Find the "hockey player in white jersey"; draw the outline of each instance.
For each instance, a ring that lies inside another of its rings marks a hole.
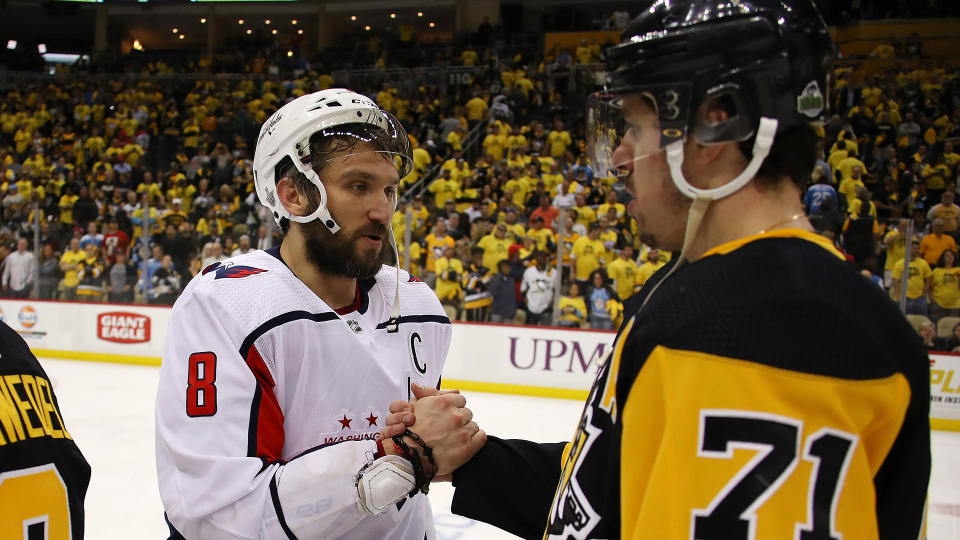
[[[433,474],[445,475],[470,457],[486,440],[459,393],[442,394],[434,405],[447,412],[434,427],[418,427],[418,432],[383,444],[378,439],[391,401],[411,397],[411,385],[438,387],[452,327],[433,291],[417,278],[382,263],[400,178],[406,175],[412,163],[409,140],[399,122],[366,97],[338,88],[298,97],[278,110],[262,126],[254,156],[254,178],[258,198],[271,212],[286,235],[280,247],[244,254],[206,267],[189,284],[174,306],[163,356],[156,406],[156,455],[160,492],[173,539],[297,538],[436,539],[431,510],[425,491]],[[445,457],[435,463],[424,445]]]

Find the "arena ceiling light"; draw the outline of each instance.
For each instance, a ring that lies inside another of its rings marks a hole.
[[[44,43],[40,43],[37,47],[38,51],[41,55],[46,53],[47,51],[47,47]]]
[[[357,20],[357,16],[356,15],[352,15],[350,18],[351,21],[355,21]]]
[[[7,49],[10,50],[14,50],[17,48],[18,42],[15,40],[8,40],[7,45]]]
[[[418,11],[417,14],[418,17],[423,17],[424,13],[422,11]]]
[[[271,23],[271,19],[266,19],[265,21],[265,25],[270,25]]]
[[[172,31],[173,34],[177,34],[179,31],[179,29],[177,28],[173,28]]]
[[[391,19],[395,19],[397,18],[397,14],[395,13],[390,13],[390,17]]]
[[[298,24],[298,20],[296,19],[292,19],[291,22],[292,25],[296,26]]]
[[[207,20],[206,18],[201,18],[200,20],[201,24],[206,24]]]
[[[278,30],[277,29],[273,29],[272,32],[273,35],[277,35],[278,34]]]

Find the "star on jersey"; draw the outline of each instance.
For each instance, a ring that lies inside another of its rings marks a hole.
[[[351,424],[352,419],[346,417],[345,413],[342,418],[337,421],[341,424],[341,430],[346,429],[352,429],[350,424]]]
[[[373,415],[372,411],[367,418],[364,419],[368,421],[368,427],[374,426],[378,424],[377,423],[378,417]]]

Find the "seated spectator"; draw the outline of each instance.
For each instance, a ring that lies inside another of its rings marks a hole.
[[[944,350],[945,344],[941,342],[941,338],[938,338],[936,332],[936,328],[933,322],[929,321],[924,321],[917,330],[923,343],[927,350],[931,352]]]
[[[587,326],[587,315],[588,311],[584,299],[580,294],[579,287],[576,282],[568,284],[568,289],[566,295],[561,296],[558,307],[559,311],[559,325],[565,327],[581,328]]]
[[[960,321],[953,326],[950,336],[943,341],[943,347],[941,350],[948,352],[960,352]]]

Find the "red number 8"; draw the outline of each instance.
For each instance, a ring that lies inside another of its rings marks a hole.
[[[190,354],[188,369],[188,386],[186,392],[186,411],[188,416],[193,417],[213,416],[217,411],[216,399],[216,387],[214,383],[216,379],[216,355],[210,351]]]

